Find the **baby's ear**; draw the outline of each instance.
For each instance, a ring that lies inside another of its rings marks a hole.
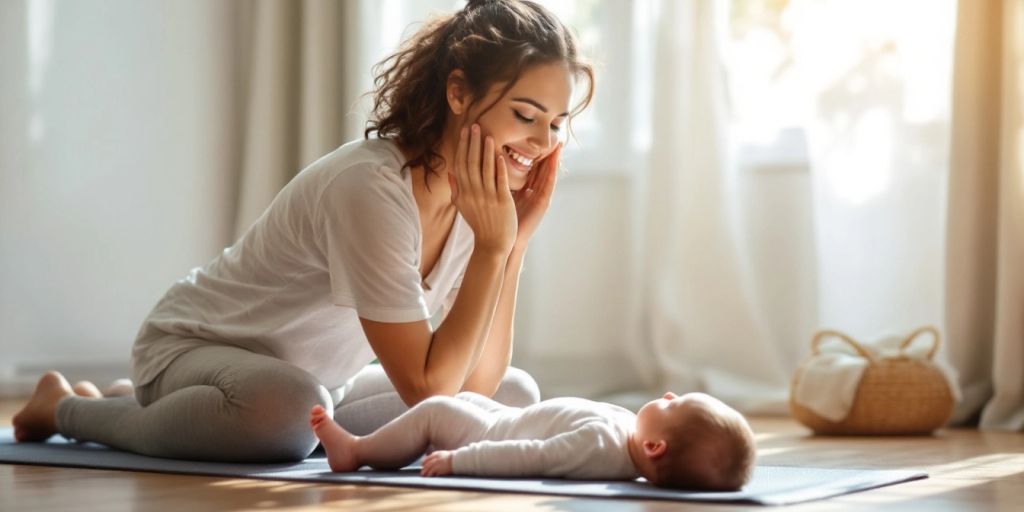
[[[665,440],[652,441],[648,440],[643,442],[643,447],[645,455],[651,460],[655,460],[661,457],[667,451],[667,444]]]

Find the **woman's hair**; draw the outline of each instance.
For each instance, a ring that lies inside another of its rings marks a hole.
[[[481,100],[495,83],[507,82],[499,98],[507,93],[526,70],[535,65],[562,62],[576,78],[585,77],[588,82],[587,94],[571,112],[569,120],[588,106],[594,94],[594,69],[578,55],[576,38],[551,12],[536,3],[526,0],[470,0],[464,9],[454,14],[430,19],[392,55],[374,66],[373,110],[364,135],[367,139],[375,131],[379,137],[394,139],[413,154],[404,167],[422,166],[432,174],[444,159],[435,149],[442,137],[447,117],[447,80],[452,70],[462,70],[467,88],[473,99],[472,107]]]

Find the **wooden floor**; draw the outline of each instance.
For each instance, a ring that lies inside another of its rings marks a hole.
[[[432,511],[635,511],[691,510],[709,512],[724,510],[769,510],[763,507],[709,505],[674,502],[581,499],[548,496],[449,491],[432,491],[404,488],[294,483],[0,464],[0,511],[202,511],[283,510],[294,511],[328,509],[371,511],[423,510]],[[928,471],[932,478],[790,507],[785,510],[814,511],[883,509],[953,511],[978,510],[1021,510],[1024,499],[1024,433],[983,433],[971,430],[946,430],[927,438],[814,438],[792,421],[773,418],[753,418],[752,423],[758,435],[760,464],[886,469],[919,468]],[[8,426],[18,401],[0,401],[0,425]]]

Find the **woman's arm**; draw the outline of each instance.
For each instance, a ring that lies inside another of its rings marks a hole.
[[[462,388],[463,391],[472,391],[488,397],[493,396],[501,382],[511,361],[513,342],[513,323],[516,307],[518,283],[526,250],[525,246],[514,248],[509,257],[504,273],[500,295],[493,321],[487,334],[483,352]]]
[[[516,246],[518,225],[516,206],[510,192],[505,156],[496,154],[493,137],[487,136],[482,142],[479,125],[462,128],[456,153],[454,175],[449,173],[449,183],[453,192],[452,200],[474,233],[474,248],[465,272],[459,294],[451,311],[435,332],[431,333],[428,320],[409,323],[387,324],[361,319],[366,335],[383,368],[404,401],[410,406],[433,394],[453,395],[459,391],[476,367],[484,348],[494,317],[509,256]]]
[[[479,363],[473,370],[463,389],[491,397],[497,389],[510,363],[513,343],[513,322],[516,305],[518,282],[524,257],[530,240],[537,229],[550,204],[556,185],[562,146],[560,142],[554,150],[538,164],[539,170],[530,174],[526,184],[514,194],[517,212],[517,233],[503,277],[502,289],[495,318],[487,336],[488,340]]]
[[[404,402],[411,406],[432,395],[454,395],[461,389],[481,356],[488,332],[493,320],[501,288],[501,277],[508,259],[504,251],[493,251],[477,246],[470,258],[460,290],[451,311],[436,331],[431,333],[428,320],[406,323],[383,323],[360,318],[366,336],[386,373]]]

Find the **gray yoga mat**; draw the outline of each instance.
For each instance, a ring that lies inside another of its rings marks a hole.
[[[925,472],[910,470],[868,470],[770,466],[758,466],[750,483],[739,492],[694,492],[670,490],[654,487],[642,480],[630,482],[604,481],[575,481],[556,479],[507,479],[464,477],[419,477],[415,464],[401,471],[376,471],[364,470],[352,473],[332,473],[321,451],[299,463],[277,464],[242,464],[187,461],[150,457],[114,450],[98,444],[69,442],[57,435],[46,443],[14,443],[12,428],[0,429],[0,462],[7,463],[121,470],[326,483],[360,484],[518,493],[545,494],[597,498],[678,500],[685,501],[745,503],[765,505],[783,505],[826,498],[928,477]]]

